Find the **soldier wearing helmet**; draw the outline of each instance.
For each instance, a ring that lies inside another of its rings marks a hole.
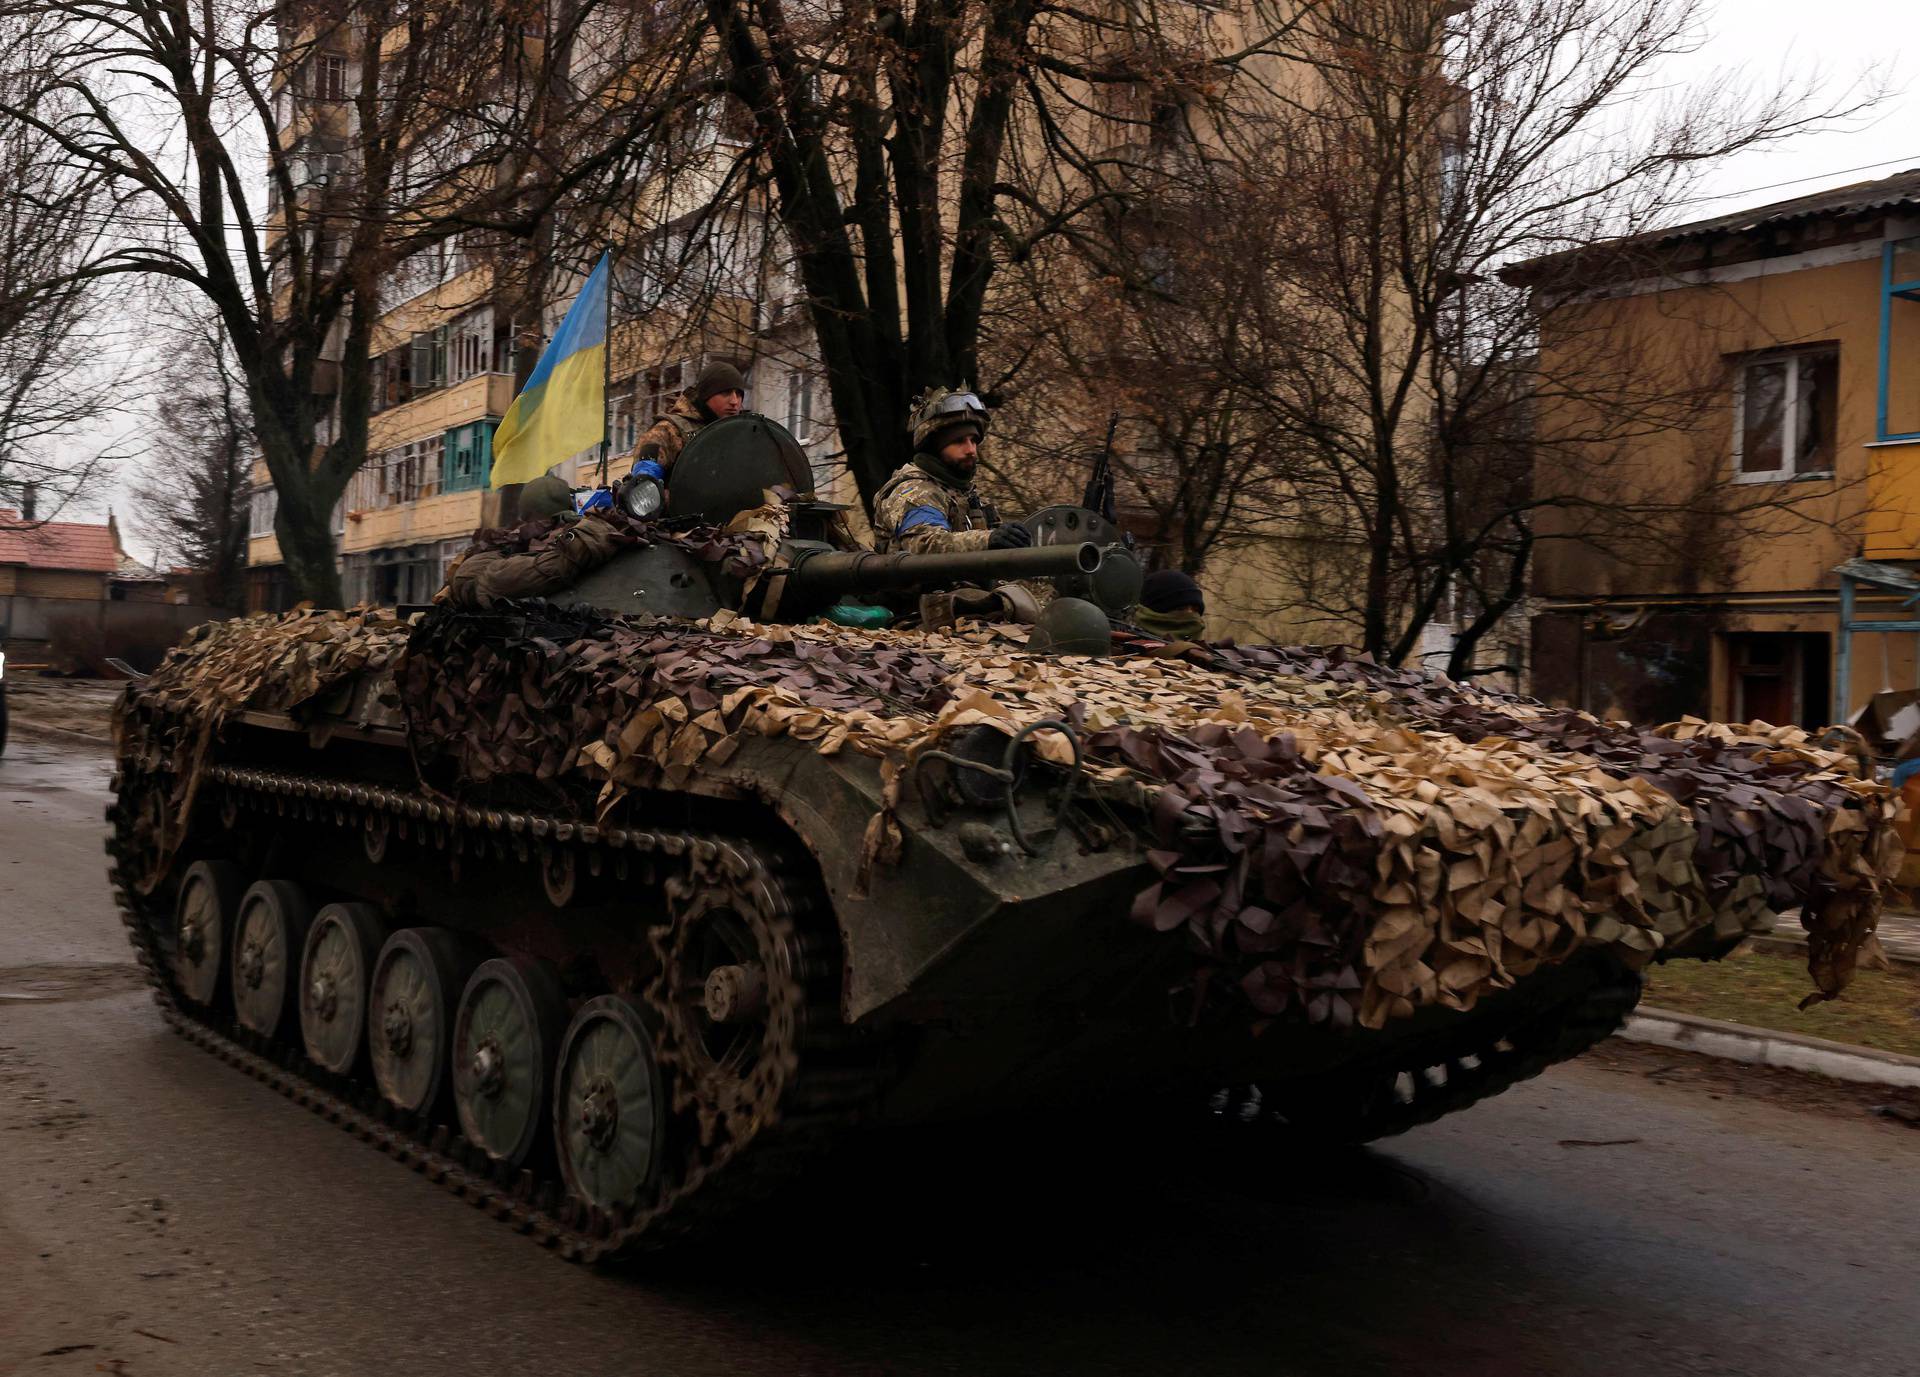
[[[639,473],[664,485],[673,464],[690,439],[710,422],[737,414],[744,403],[745,380],[737,368],[730,363],[715,361],[705,366],[692,385],[677,396],[671,408],[661,416],[640,436],[634,447],[611,471],[617,476],[626,471]]]
[[[1017,548],[1031,544],[1031,534],[1018,523],[1002,523],[973,487],[973,478],[988,422],[987,408],[970,389],[933,389],[917,400],[910,417],[914,452],[911,461],[896,472],[876,495],[873,524],[880,549],[887,552],[925,553]]]

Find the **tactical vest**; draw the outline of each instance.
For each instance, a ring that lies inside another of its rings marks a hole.
[[[964,490],[955,489],[914,461],[896,472],[876,493],[871,508],[878,513],[896,487],[907,481],[918,479],[935,483],[945,492],[958,499],[957,507],[962,511],[967,523],[963,529],[983,529],[998,525],[1000,520],[993,506],[983,501],[976,489],[970,485]]]

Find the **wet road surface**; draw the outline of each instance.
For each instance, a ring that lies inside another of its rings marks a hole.
[[[1477,1109],[1368,1151],[1322,1154],[1169,1142],[1120,1116],[1105,1139],[1044,1134],[1015,1121],[963,1137],[887,1140],[823,1166],[755,1238],[721,1257],[606,1276],[560,1263],[372,1150],[168,1033],[136,981],[107,892],[101,846],[106,754],[17,736],[0,762],[0,1373],[238,1374],[243,1373],[1180,1373],[1709,1374],[1920,1373],[1920,1132],[1866,1114],[1860,1093],[1746,1093],[1673,1055],[1607,1049]]]

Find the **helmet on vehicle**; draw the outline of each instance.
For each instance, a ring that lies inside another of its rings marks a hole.
[[[935,437],[950,429],[965,425],[972,425],[978,438],[984,438],[988,427],[989,413],[984,403],[970,388],[962,387],[930,389],[915,400],[909,418],[914,448],[919,452],[935,452],[939,446],[933,443]]]
[[[1058,655],[1109,656],[1112,652],[1112,624],[1105,611],[1092,602],[1077,597],[1055,596],[1039,616],[1028,635],[1028,649],[1036,654]]]
[[[548,518],[575,511],[571,486],[555,475],[545,474],[525,484],[521,490],[519,501],[519,519],[523,521]]]

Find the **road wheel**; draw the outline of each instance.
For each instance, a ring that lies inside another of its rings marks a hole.
[[[176,900],[173,969],[182,994],[188,1001],[204,1007],[214,1005],[222,987],[228,923],[245,883],[237,867],[225,861],[199,861],[192,865],[184,876]]]
[[[479,953],[459,935],[442,928],[408,928],[390,936],[377,958],[370,986],[367,1012],[369,1056],[380,1093],[393,1105],[411,1113],[430,1115],[438,1106],[447,1086],[453,1017],[458,996],[479,961]]]
[[[266,1038],[275,1038],[297,1018],[298,994],[297,981],[298,965],[311,922],[311,906],[300,888],[284,880],[262,880],[250,886],[242,897],[233,926],[231,974],[237,1020],[244,1027]]]
[[[566,1001],[559,981],[550,964],[539,961],[498,958],[483,963],[466,984],[455,1020],[451,1068],[456,1110],[463,1135],[495,1161],[518,1167],[533,1153],[547,1127],[554,1066],[567,1026]]]
[[[302,1037],[309,1058],[326,1070],[342,1075],[351,1074],[360,1056],[366,1025],[368,979],[387,935],[380,911],[367,904],[341,903],[322,908],[309,929],[302,957],[300,1015]]]
[[[614,1215],[652,1202],[664,1170],[664,1135],[668,1106],[648,1020],[638,999],[613,993],[589,1001],[574,1017],[562,1047],[554,1102],[555,1132],[564,1180],[573,1195],[590,1207]]]

